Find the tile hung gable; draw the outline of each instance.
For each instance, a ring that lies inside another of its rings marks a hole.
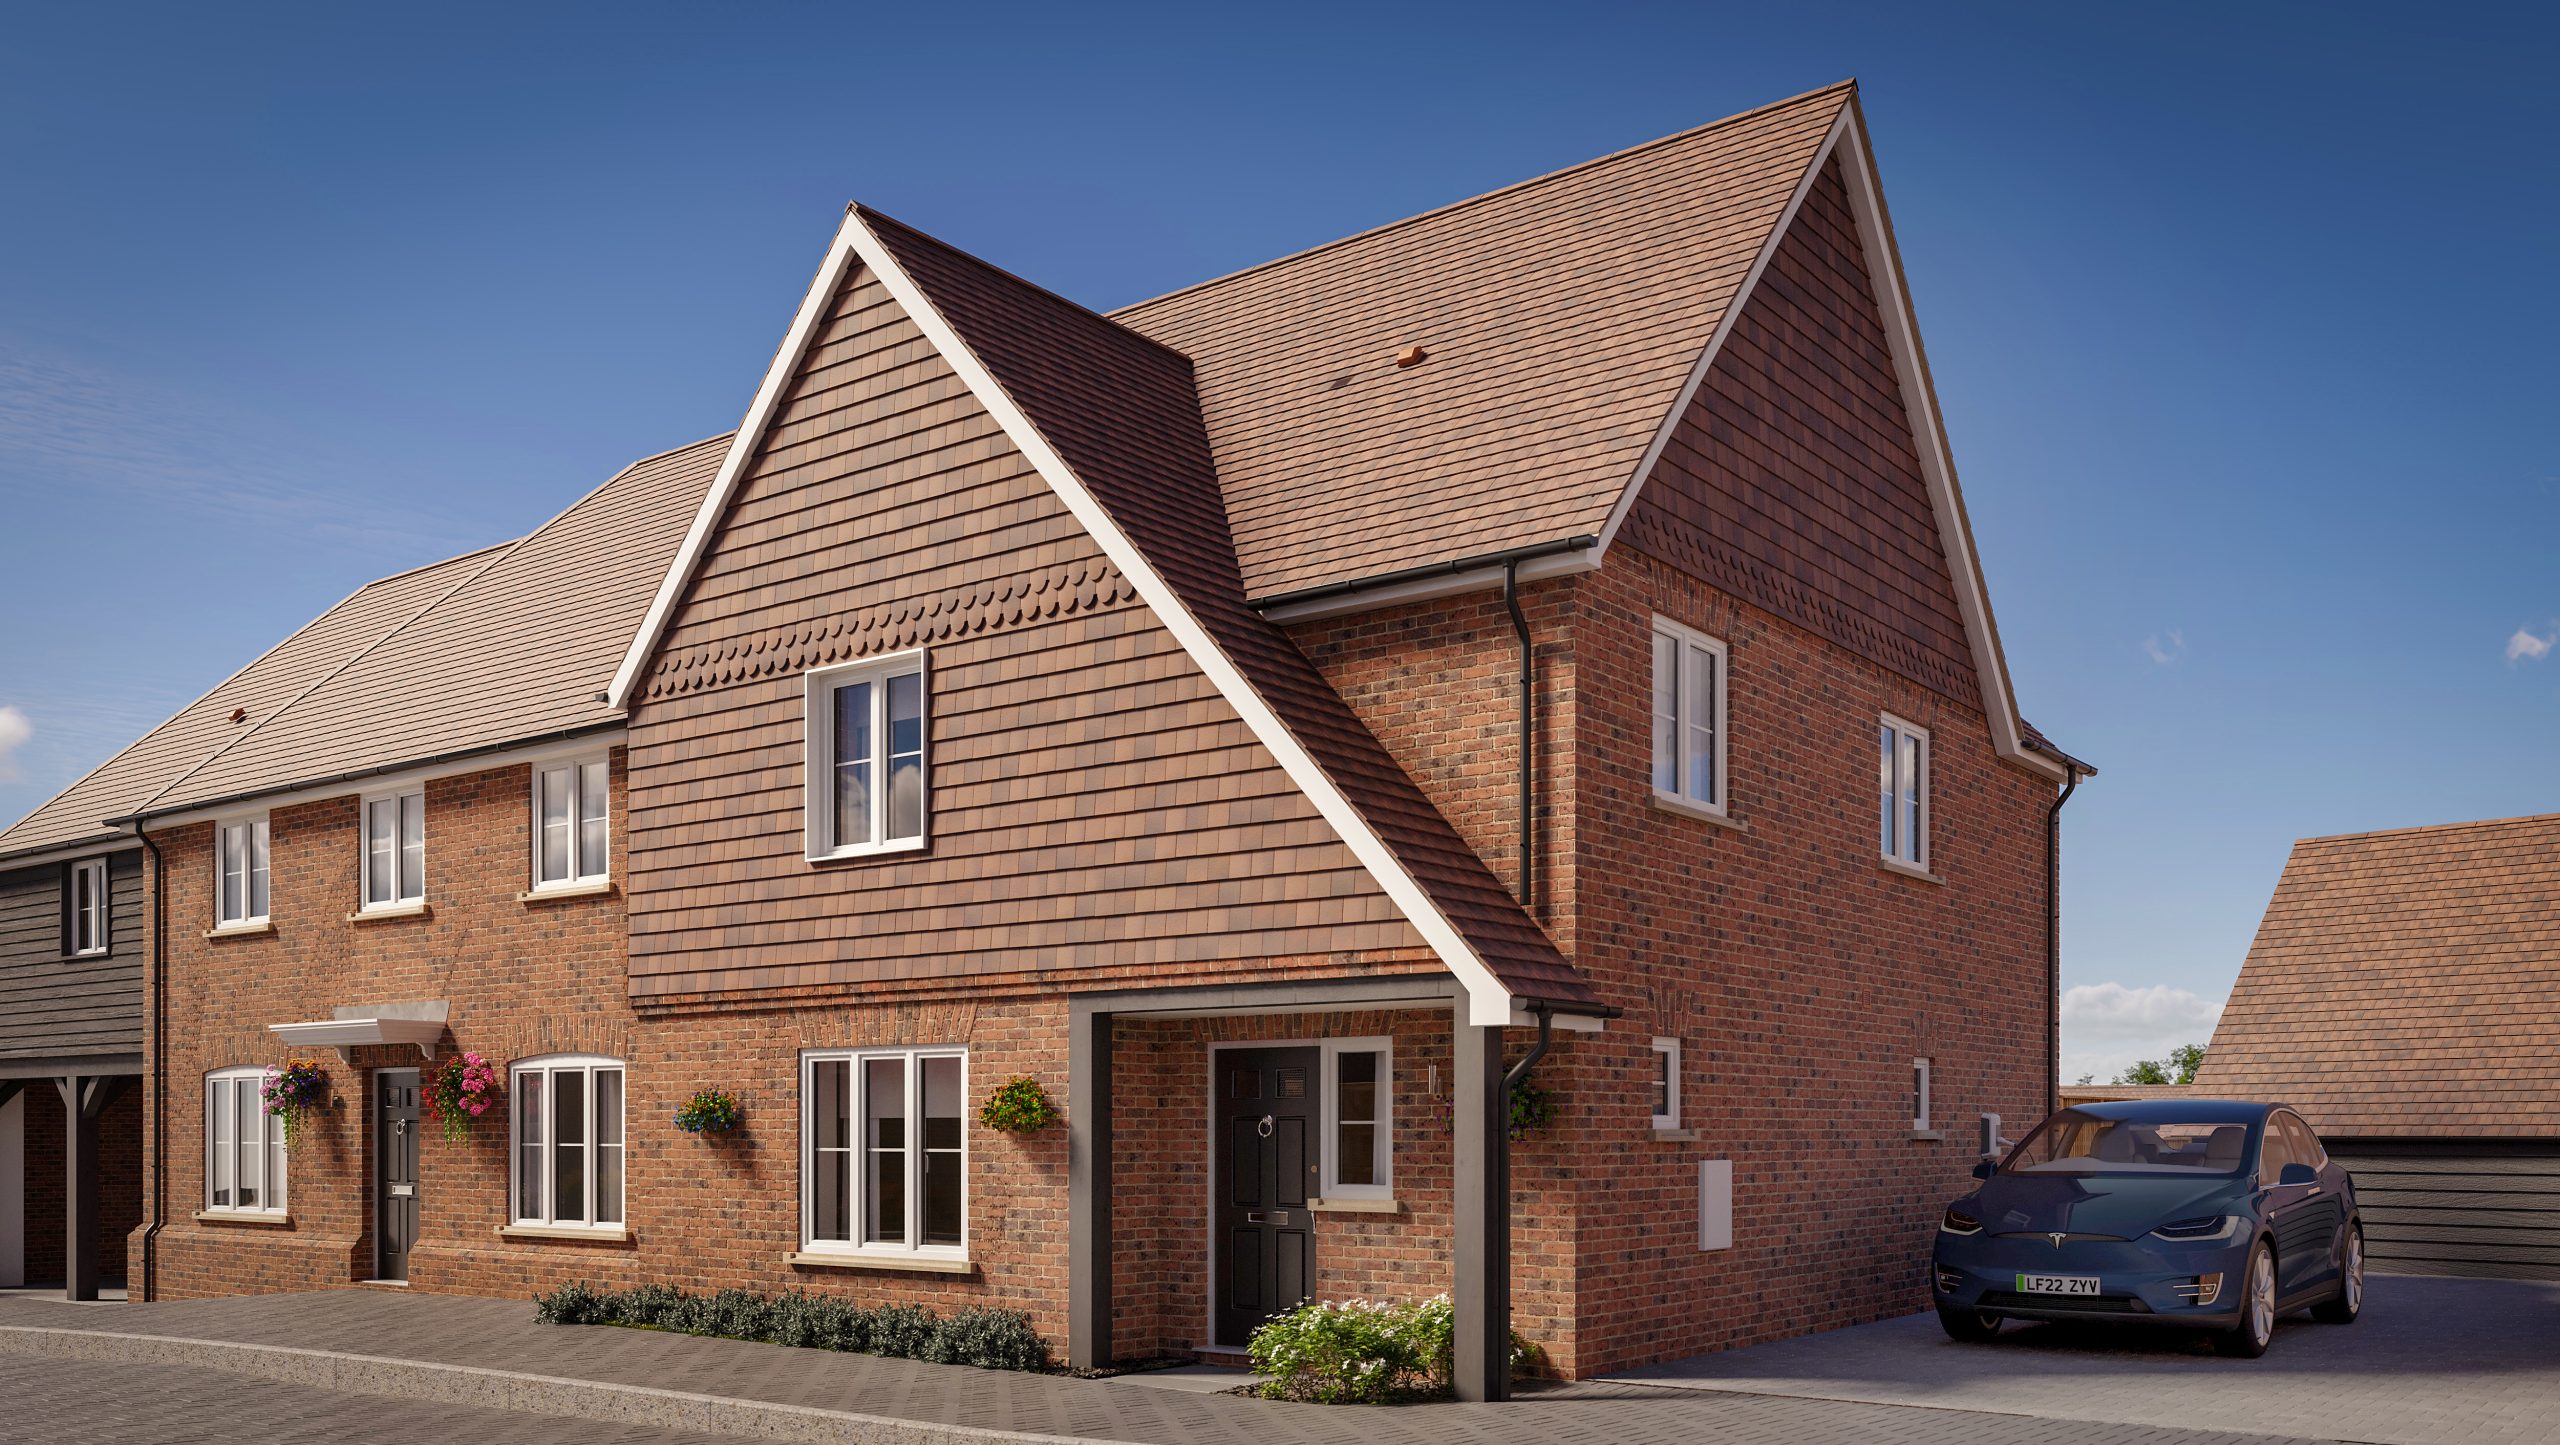
[[[1838,156],[1825,161],[1627,515],[1621,540],[1968,707],[1982,708],[1981,690],[1938,523]]]

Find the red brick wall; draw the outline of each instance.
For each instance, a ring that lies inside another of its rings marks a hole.
[[[64,1280],[66,1207],[65,1114],[58,1091],[50,1079],[29,1079],[20,1095],[24,1134],[23,1213],[23,1277],[29,1284],[58,1285]],[[113,1285],[125,1280],[126,1237],[142,1220],[142,1098],[137,1079],[106,1107],[97,1120],[99,1208],[91,1235],[102,1283]]]

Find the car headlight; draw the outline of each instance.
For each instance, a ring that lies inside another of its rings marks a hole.
[[[1944,1212],[1939,1227],[1942,1233],[1958,1235],[1972,1235],[1980,1232],[1982,1228],[1981,1220],[1951,1205]]]
[[[2170,1222],[2156,1228],[2152,1233],[2162,1239],[2180,1243],[2220,1241],[2233,1237],[2241,1221],[2237,1214],[2193,1217]]]

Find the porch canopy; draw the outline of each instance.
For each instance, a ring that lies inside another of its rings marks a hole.
[[[1508,1139],[1503,1027],[1472,1024],[1465,983],[1447,972],[1285,982],[1105,991],[1078,994],[1072,999],[1069,1070],[1069,1363],[1082,1369],[1108,1366],[1115,1358],[1112,1336],[1114,1314],[1113,1161],[1115,1024],[1122,1022],[1430,1009],[1448,1011],[1454,1055],[1451,1080],[1454,1272],[1449,1286],[1457,1322],[1456,1383],[1461,1399],[1501,1399],[1507,1387],[1510,1328]],[[1553,1027],[1596,1029],[1609,1009],[1580,1003],[1574,1016],[1533,1003],[1541,1051]]]
[[[351,1062],[354,1047],[415,1044],[423,1057],[432,1058],[436,1042],[443,1036],[449,1012],[447,1000],[344,1006],[334,1009],[331,1019],[271,1024],[268,1030],[290,1045],[335,1048]]]

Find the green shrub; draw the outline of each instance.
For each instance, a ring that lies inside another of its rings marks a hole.
[[[696,1296],[659,1283],[605,1293],[578,1282],[535,1297],[538,1322],[554,1324],[611,1324],[1016,1371],[1048,1370],[1050,1353],[1025,1314],[1007,1309],[969,1308],[946,1318],[918,1305],[894,1305],[871,1309],[825,1296],[795,1291],[772,1297],[734,1289]]]
[[[1276,1377],[1263,1387],[1270,1397],[1326,1403],[1373,1403],[1442,1396],[1450,1391],[1455,1332],[1452,1302],[1444,1295],[1429,1300],[1400,1303],[1362,1301],[1307,1304],[1267,1322],[1251,1336],[1248,1351],[1256,1371]]]

